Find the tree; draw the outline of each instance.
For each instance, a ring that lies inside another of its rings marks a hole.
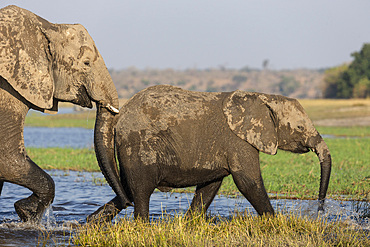
[[[323,94],[325,98],[363,98],[370,97],[370,43],[364,44],[360,52],[355,52],[350,55],[355,58],[352,63],[348,65],[342,65],[338,67],[332,68],[325,71],[324,83],[324,87]]]
[[[300,85],[299,83],[294,77],[290,76],[282,76],[281,80],[277,85],[280,92],[280,94],[285,95],[283,96],[288,96],[294,92],[298,89]]]
[[[359,83],[356,84],[354,88],[353,93],[354,98],[365,98],[370,96],[370,81],[368,78],[364,77],[361,79],[360,79]]]
[[[344,64],[337,67],[330,68],[325,71],[324,79],[323,96],[325,98],[340,98],[341,93],[342,94],[345,87],[346,86],[342,85],[346,83],[342,80],[343,73],[348,70],[348,64]],[[352,93],[352,90],[350,90],[350,93]]]

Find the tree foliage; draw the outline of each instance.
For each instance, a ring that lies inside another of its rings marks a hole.
[[[360,52],[355,52],[350,55],[354,58],[352,63],[348,65],[343,65],[333,68],[331,68],[325,71],[324,84],[323,94],[324,98],[366,98],[370,97],[370,43],[366,43],[368,44],[364,44]]]
[[[281,80],[278,84],[278,89],[281,95],[288,96],[290,95],[297,90],[300,86],[299,82],[293,77],[291,76],[282,76]]]

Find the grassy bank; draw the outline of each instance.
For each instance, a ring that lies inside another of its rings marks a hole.
[[[138,221],[136,222],[130,219],[122,219],[117,223],[104,226],[100,225],[87,225],[83,226],[79,229],[78,234],[73,240],[76,245],[83,246],[370,246],[370,237],[368,232],[352,230],[343,222],[329,223],[323,221],[310,219],[293,215],[286,216],[279,214],[275,218],[257,217],[248,215],[242,216],[237,216],[227,219],[208,219],[199,216],[192,219],[177,215],[173,218],[169,218],[163,217],[161,220],[155,221],[149,224]]]
[[[295,198],[317,198],[319,186],[320,172],[320,167],[317,156],[312,152],[301,155],[280,151],[274,156],[266,155],[261,153],[261,167],[266,189],[280,198],[284,197]],[[350,195],[350,197],[359,199],[370,198],[370,173],[369,166],[370,154],[369,150],[370,144],[370,138],[365,138],[349,139],[327,139],[326,141],[331,151],[333,162],[332,172],[329,189],[329,197],[335,197],[341,195]],[[94,151],[90,149],[52,148],[28,148],[28,154],[38,165],[44,169],[78,170],[91,171],[100,171],[96,160]],[[231,175],[225,179],[221,188],[220,193],[227,195],[233,195],[239,193],[233,181]],[[195,188],[191,188],[187,190],[193,192]]]
[[[27,148],[27,152],[34,162],[44,169],[49,170],[57,169],[60,170],[65,170],[88,171],[90,172],[95,171],[100,171],[96,158],[95,153],[93,149],[84,149],[62,148]]]

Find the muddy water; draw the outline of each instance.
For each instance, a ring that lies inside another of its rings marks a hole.
[[[13,184],[5,183],[1,197],[0,218],[0,246],[34,246],[45,237],[48,233],[53,232],[48,245],[55,246],[57,242],[61,243],[66,243],[72,234],[71,227],[77,223],[84,223],[87,215],[95,211],[99,206],[113,198],[114,194],[108,185],[101,185],[102,177],[101,173],[97,173],[54,171],[49,171],[55,181],[56,187],[56,196],[51,208],[48,209],[40,226],[32,226],[21,223],[14,209],[13,204],[15,201],[30,195],[30,191],[22,187]],[[169,214],[182,213],[186,211],[192,199],[193,194],[181,194],[156,192],[151,196],[150,212],[151,218],[158,218],[165,212]],[[330,220],[347,220],[355,227],[370,230],[370,222],[358,217],[359,213],[355,211],[354,203],[329,200],[326,204],[326,212],[324,217]],[[255,215],[255,211],[245,198],[229,198],[221,196],[217,196],[207,212],[212,215],[228,216],[232,215],[235,211],[243,212],[245,208]],[[272,204],[276,211],[285,212],[295,212],[313,217],[316,217],[317,201],[291,200],[272,200]],[[119,217],[132,217],[133,208],[131,207],[120,213]]]

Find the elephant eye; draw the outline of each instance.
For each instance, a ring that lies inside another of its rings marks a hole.
[[[90,66],[90,62],[91,61],[87,60],[85,62],[84,60],[84,65],[89,66]]]
[[[297,126],[298,129],[302,131],[304,131],[304,127],[299,125],[300,126]]]

